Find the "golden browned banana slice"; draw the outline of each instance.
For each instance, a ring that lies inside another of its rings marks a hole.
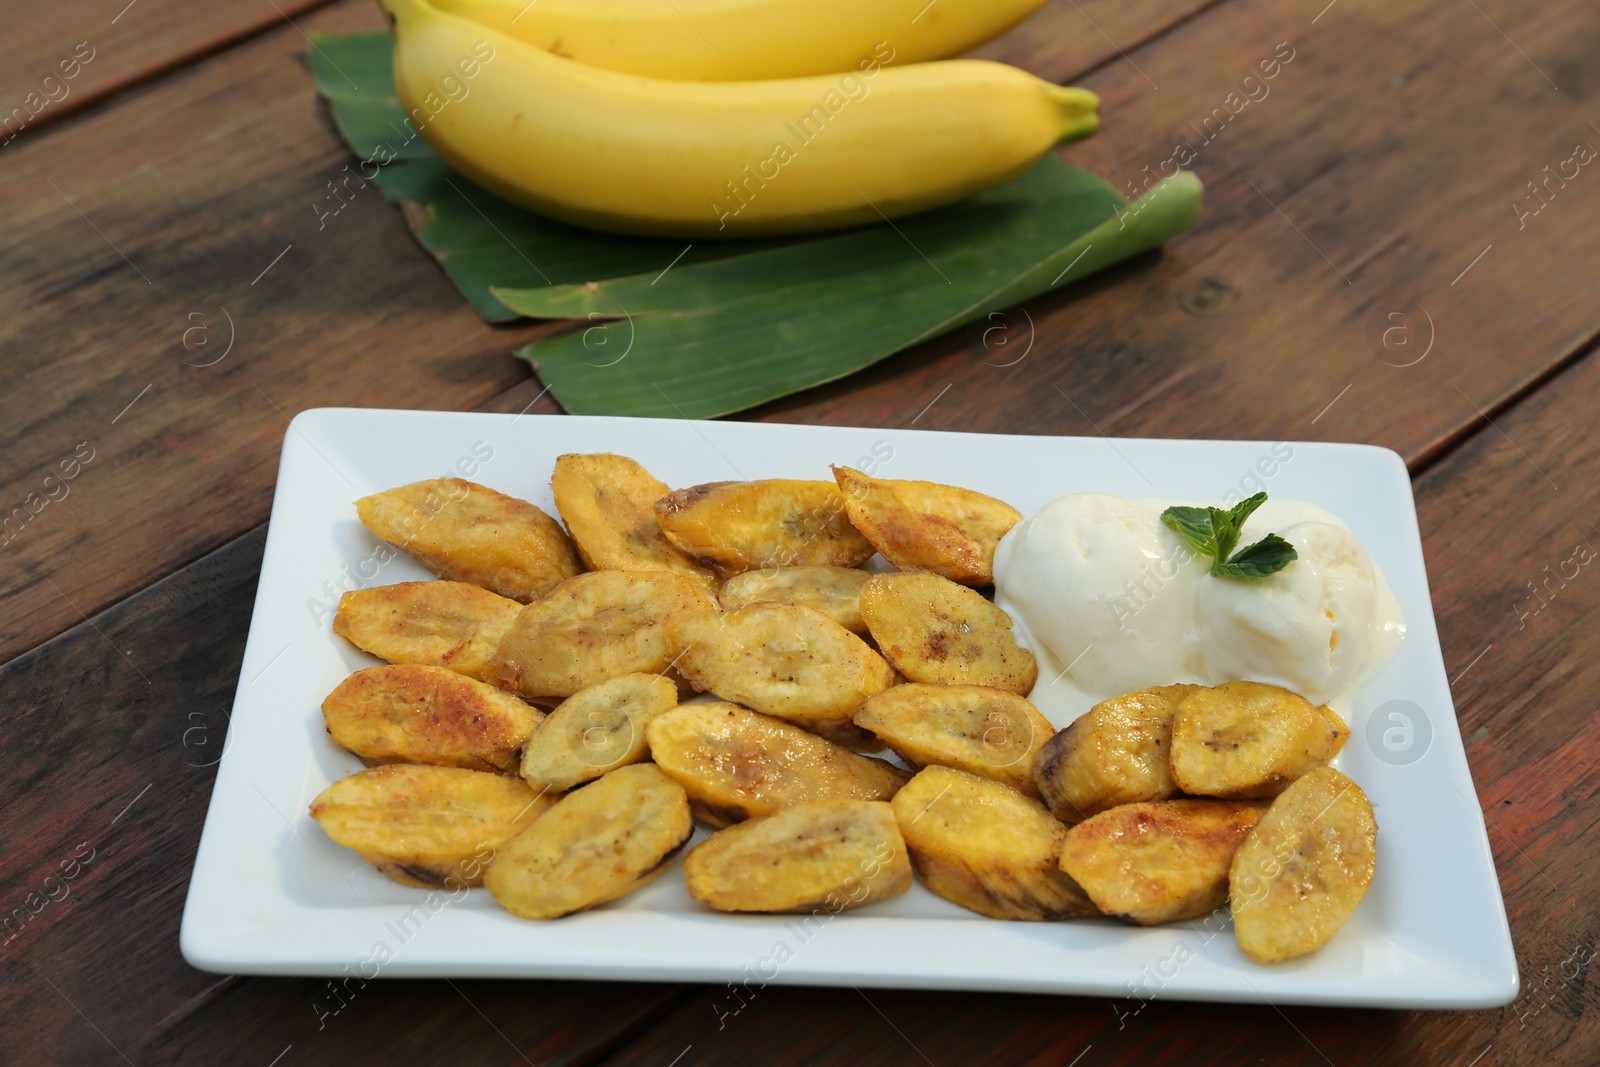
[[[713,570],[695,561],[666,538],[657,519],[653,504],[671,491],[634,460],[620,455],[601,454],[565,454],[557,458],[551,483],[557,507],[584,563],[592,569],[672,572],[687,577],[711,593],[717,585]]]
[[[355,501],[360,520],[377,536],[399,547],[442,578],[474,584],[523,603],[540,598],[561,582],[584,569],[561,525],[535,505],[463,479],[447,478],[418,482]]]
[[[1044,805],[1003,784],[951,768],[931,766],[919,772],[892,800],[892,806],[918,875],[936,895],[990,918],[1048,921],[1101,914],[1085,894],[1059,866],[1058,857],[1067,829],[1050,815]]]
[[[488,660],[486,680],[527,697],[570,696],[595,684],[630,673],[663,673],[671,661],[662,623],[676,612],[713,610],[716,604],[702,588],[683,576],[661,571],[600,570],[569,579],[543,599],[524,607]]]
[[[796,804],[775,813],[720,830],[688,853],[683,864],[688,890],[696,900],[722,912],[805,912],[833,914],[906,893],[913,881],[905,844],[889,804],[881,801],[833,800]]]
[[[753,570],[728,578],[718,593],[723,609],[730,611],[759,602],[780,603],[817,610],[854,633],[864,635],[868,632],[859,610],[859,591],[872,574],[853,567],[805,566]]]
[[[534,824],[505,845],[489,868],[483,882],[498,902],[515,916],[533,919],[550,919],[584,910],[626,895],[658,876],[694,830],[684,789],[651,764],[638,764],[620,768],[560,800]]]
[[[935,574],[876,574],[863,586],[859,605],[870,632],[888,662],[910,681],[944,685],[968,684],[990,686],[1021,694],[1029,693],[1037,678],[1037,664],[1033,653],[1019,646],[1013,636],[1010,616],[976,592]]]
[[[812,609],[759,602],[727,613],[705,612],[678,615],[668,619],[664,627],[679,670],[695,688],[800,725],[825,731],[847,726],[864,699],[893,685],[893,674],[885,661],[860,638]]]
[[[334,741],[371,765],[394,763],[428,764],[502,773],[515,769],[522,746],[545,713],[491,686],[445,668],[414,665],[385,665],[359,671],[345,679],[323,702],[322,708],[328,730]]]
[[[609,680],[580,691],[559,705],[529,737],[521,761],[521,776],[536,790],[565,791],[624,765],[647,759],[646,727],[653,718],[678,704],[677,686],[671,679],[659,674],[633,673]]]
[[[697,817],[716,827],[771,813],[792,804],[829,799],[888,800],[910,776],[884,761],[856,754],[839,745],[783,721],[727,703],[694,703],[677,706],[654,719],[645,731],[653,759],[662,770],[685,786]]]
[[[1101,911],[1141,926],[1200,917],[1220,907],[1227,898],[1229,867],[1236,850],[1266,809],[1266,801],[1178,799],[1120,805],[1084,821],[1067,832],[1059,866],[1079,884]]]
[[[875,479],[851,467],[833,466],[833,473],[844,498],[850,521],[891,564],[904,571],[930,571],[966,585],[992,585],[994,550],[1002,536],[1022,519],[1021,513],[1003,502],[971,490],[926,481]]]
[[[1272,963],[1305,954],[1324,946],[1356,910],[1369,888],[1374,873],[1376,825],[1369,800],[1356,784],[1332,767],[1310,770],[1277,797],[1234,855],[1229,875],[1230,903],[1239,948],[1258,963]]]
[[[479,886],[497,850],[554,804],[554,797],[537,794],[519,779],[479,771],[432,766],[393,764],[362,771],[333,783],[314,800],[309,811],[332,839],[356,852],[384,874],[405,885],[427,887]]]
[[[1046,742],[1034,762],[1034,779],[1045,802],[1057,818],[1070,825],[1118,805],[1166,799],[1178,792],[1169,770],[1172,719],[1180,701],[1199,686],[1180,684],[1137,691],[1102,701]]]
[[[694,558],[708,561],[728,576],[762,568],[820,565],[855,567],[873,556],[874,548],[850,522],[838,487],[831,482],[782,479],[709,483],[673,492],[654,502],[655,514],[667,539]]]
[[[1199,688],[1180,702],[1172,724],[1171,776],[1181,791],[1198,795],[1239,798],[1276,796],[1305,772],[1328,763],[1342,748],[1350,731],[1335,713],[1279,686],[1238,680],[1211,688]]]
[[[443,580],[405,583],[346,592],[341,598],[332,631],[365,651],[394,663],[444,667],[483,680],[490,656],[524,607],[519,603],[471,584]]]
[[[1004,783],[1032,795],[1039,795],[1032,776],[1035,754],[1053,733],[1053,726],[1026,699],[1008,691],[982,686],[943,686],[902,683],[867,699],[853,720],[877,736],[905,761],[916,767],[931,765],[949,766]]]

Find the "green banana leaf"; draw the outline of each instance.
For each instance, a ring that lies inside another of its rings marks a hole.
[[[587,319],[588,327],[534,343],[519,351],[568,410],[638,416],[708,418],[737,411],[855,372],[889,355],[1143,252],[1191,226],[1199,210],[1202,186],[1191,174],[1181,174],[1157,187],[1125,213],[1123,199],[1092,173],[1050,157],[1029,173],[1004,186],[952,207],[795,246],[773,248],[709,263],[586,285],[494,290],[506,304],[531,317]]]
[[[727,414],[853,373],[902,349],[1097,271],[1162,243],[1192,226],[1200,208],[1201,184],[1189,173],[1168,180],[1131,206],[1101,179],[1052,155],[1023,177],[964,203],[890,223],[837,233],[755,241],[665,241],[595,233],[544,218],[477,187],[440,160],[412,130],[393,92],[390,34],[312,35],[308,66],[342,136],[389,199],[401,205],[415,236],[485,321],[497,324],[524,316],[584,320],[582,327],[521,349],[560,404],[572,413],[703,418]]]

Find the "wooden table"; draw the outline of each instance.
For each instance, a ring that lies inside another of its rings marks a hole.
[[[1600,577],[1549,578],[1582,545],[1600,545],[1600,442],[1591,429],[1600,382],[1600,172],[1570,162],[1600,145],[1600,8],[1586,2],[1493,0],[1059,0],[984,52],[1103,96],[1104,132],[1069,153],[1122,187],[1187,147],[1209,193],[1199,227],[1164,251],[1008,314],[1003,333],[957,332],[847,380],[741,416],[754,419],[1001,432],[1363,441],[1397,449],[1413,472],[1443,649],[1519,952],[1523,995],[1503,1010],[1450,1014],[1151,1003],[1135,1017],[1106,999],[770,988],[719,1028],[716,987],[497,981],[376,982],[318,1026],[319,980],[204,975],[180,959],[178,923],[242,653],[285,420],[325,404],[559,413],[510,350],[537,328],[489,329],[474,317],[375,192],[318,230],[314,205],[346,159],[302,65],[306,32],[380,26],[371,0],[69,1],[19,10],[0,49],[0,108],[23,107],[0,132],[0,201],[7,241],[0,267],[0,516],[1,910],[28,918],[0,947],[0,1060],[12,1063],[464,1064],[1021,1063],[1591,1064],[1600,1061],[1600,1021],[1587,962],[1600,938],[1599,777]],[[44,879],[77,861],[70,883]]]

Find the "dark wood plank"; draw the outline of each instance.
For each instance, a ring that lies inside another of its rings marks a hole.
[[[242,978],[139,1050],[153,1063],[206,1065],[235,1060],[243,1054],[266,1061],[292,1047],[283,1064],[299,1064],[492,1065],[529,1063],[565,1067],[595,1063],[684,998],[687,990],[678,986],[465,980],[449,981],[419,980],[376,982],[345,994],[346,1006],[335,1016],[319,1017],[337,1002],[324,980]]]
[[[1086,83],[1104,98],[1103,130],[1065,153],[1122,186],[1159,170],[1181,141],[1198,151],[1190,166],[1209,186],[1198,228],[1156,255],[887,361],[865,374],[768,406],[753,417],[772,420],[1038,433],[1358,440],[1391,446],[1410,459],[1425,457],[1498,404],[1583,351],[1600,330],[1600,269],[1592,236],[1600,222],[1600,174],[1584,166],[1521,231],[1511,205],[1533,180],[1571,156],[1578,141],[1600,149],[1600,131],[1590,125],[1600,91],[1600,8],[1572,0],[1533,6],[1498,0],[1458,8],[1406,0],[1341,0],[1312,24],[1323,6],[1240,0],[1214,9],[1099,69]],[[1260,68],[1286,40],[1294,57],[1267,81]],[[1391,325],[1391,350],[1377,343]]]
[[[6,1019],[7,1054],[20,1063],[114,1062],[113,1046],[129,1053],[143,1032],[219,981],[185,966],[177,949],[179,919],[212,781],[215,761],[241,658],[264,536],[260,529],[67,634],[0,668],[0,714],[8,753],[0,802],[0,892],[6,916],[28,922],[5,930],[6,982],[0,984],[0,1018]],[[52,893],[65,898],[40,905]]]
[[[1211,6],[1220,0],[1049,0],[1038,11],[1007,33],[971,52],[972,57],[1009,63],[1056,82],[1070,82],[1092,69],[1119,57],[1119,53],[1133,50]]]
[[[8,20],[8,32],[0,43],[0,148],[80,111],[118,91],[181,66],[263,30],[288,23],[330,0],[227,0],[195,5],[176,0],[120,0],[109,3],[80,0],[58,1],[32,7]]]
[[[324,405],[467,408],[529,377],[529,369],[507,353],[545,327],[496,330],[481,325],[408,236],[392,208],[370,187],[320,230],[314,208],[349,159],[327,122],[303,68],[301,33],[286,25],[58,129],[15,144],[0,183],[0,210],[18,221],[8,229],[9,255],[0,269],[0,355],[15,386],[0,393],[0,443],[10,460],[0,478],[0,517],[13,516],[12,528],[1,532],[0,661],[46,638],[216,546],[266,517],[285,420],[303,408]],[[1056,1],[1031,22],[988,48],[1063,80],[1193,13],[1204,0]],[[297,23],[307,31],[378,27],[382,16],[371,0],[346,0]],[[65,486],[53,472],[81,443],[94,460]],[[237,342],[227,359],[202,367],[219,356],[231,335]]]
[[[404,230],[396,210],[370,185],[320,231],[313,207],[349,160],[313,93],[299,33],[287,26],[12,148],[0,184],[0,210],[8,219],[8,253],[0,271],[0,349],[9,387],[0,391],[1,515],[13,521],[0,535],[0,661],[199,556],[266,518],[286,420],[303,408],[326,405],[467,408],[530,376],[509,350],[532,335],[529,329],[495,330],[483,325]],[[382,23],[371,0],[350,0],[299,22],[306,30],[371,28]],[[64,483],[57,468],[82,444],[90,462]]]
[[[8,753],[0,796],[0,899],[10,923],[0,933],[0,1036],[9,1064],[117,1062],[119,1053],[141,1063],[269,1062],[289,1044],[297,1048],[296,1063],[506,1063],[522,1055],[538,1063],[586,1063],[682,997],[677,986],[605,985],[603,1011],[593,1010],[600,987],[568,982],[377,982],[351,990],[341,1011],[323,979],[225,978],[192,970],[179,955],[177,931],[252,609],[265,528],[258,528],[154,586],[0,669],[0,724]]]
[[[1590,572],[1600,561],[1600,532],[1593,504],[1600,482],[1600,442],[1591,431],[1591,399],[1600,389],[1600,356],[1576,364],[1417,478],[1416,490],[1439,627],[1480,801],[1485,810],[1522,973],[1523,995],[1507,1009],[1462,1013],[1411,1013],[1181,1004],[1071,998],[766,988],[743,1011],[723,1020],[733,998],[726,988],[700,987],[678,1010],[617,1054],[612,1064],[658,1064],[691,1044],[695,1063],[805,1063],[829,1053],[860,1064],[921,1062],[918,1053],[942,1067],[964,1064],[1104,1063],[1467,1064],[1492,1045],[1482,1064],[1591,1065],[1600,1015],[1593,1003],[1588,957],[1600,949],[1600,902],[1590,890],[1600,867],[1600,724],[1591,697],[1600,685],[1600,582]],[[1436,709],[1435,729],[1456,729],[1445,709]],[[1543,604],[1529,593],[1530,580],[1544,596]]]

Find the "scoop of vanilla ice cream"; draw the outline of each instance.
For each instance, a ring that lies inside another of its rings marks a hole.
[[[1110,695],[1188,678],[1194,642],[1190,639],[1194,587],[1205,566],[1183,542],[1160,522],[1159,513],[1142,503],[1111,494],[1077,493],[1060,497],[1012,529],[999,544],[995,558],[996,600],[1057,663],[1052,672],[1067,671],[1072,683],[1086,692]],[[1050,684],[1048,661],[1041,665],[1040,689]]]
[[[1199,651],[1207,677],[1218,680],[1238,678],[1275,682],[1321,704],[1357,682],[1370,664],[1379,624],[1375,567],[1354,534],[1330,522],[1311,520],[1271,526],[1254,518],[1246,524],[1240,544],[1250,544],[1272,528],[1295,547],[1299,559],[1274,575],[1249,581],[1216,579],[1199,583],[1195,598],[1199,620]]]

